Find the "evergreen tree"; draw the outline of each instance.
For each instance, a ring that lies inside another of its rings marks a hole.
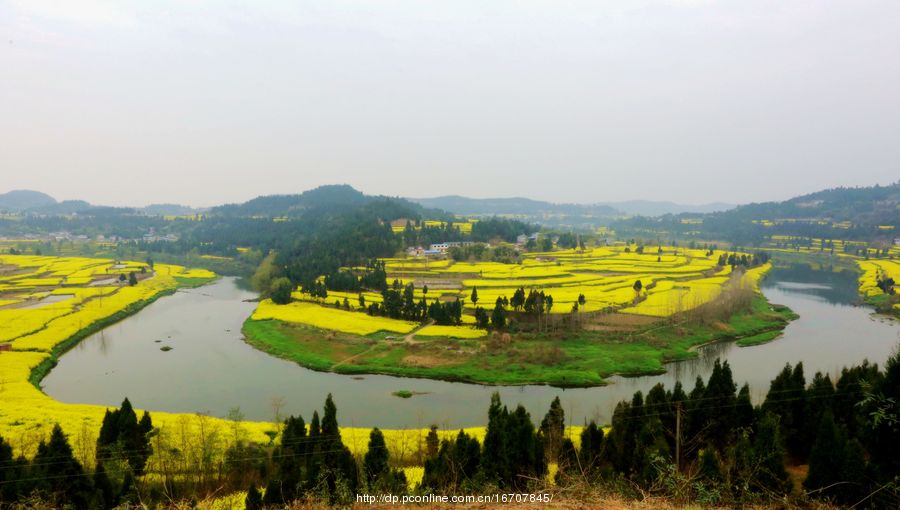
[[[32,474],[38,479],[38,486],[41,491],[47,493],[53,500],[62,505],[72,505],[79,508],[86,507],[92,498],[92,489],[89,478],[85,477],[83,468],[75,458],[71,447],[60,426],[55,423],[48,442],[41,441],[34,458]]]
[[[601,455],[603,448],[604,433],[602,428],[597,426],[596,422],[592,420],[582,431],[580,436],[581,444],[581,448],[579,452],[580,466],[586,472],[593,473],[599,469],[600,465]]]
[[[426,437],[425,443],[426,443],[426,459],[432,459],[436,457],[438,453],[438,449],[440,445],[439,438],[437,432],[437,425],[432,425]]]
[[[143,474],[146,463],[152,453],[151,436],[153,428],[151,414],[144,412],[139,422],[130,401],[125,397],[120,408],[112,411],[106,410],[97,442],[97,454],[99,459],[122,459],[126,461],[134,474],[139,476]]]
[[[547,459],[550,463],[557,460],[564,437],[565,427],[565,415],[558,396],[551,402],[550,408],[540,424],[540,430],[545,441]]]
[[[699,462],[698,475],[700,479],[708,482],[717,483],[721,482],[723,477],[721,462],[715,448],[710,445],[701,451],[699,457]]]
[[[784,467],[784,448],[777,417],[771,414],[766,414],[758,423],[756,434],[753,440],[752,454],[756,468],[750,478],[753,485],[760,489],[767,490],[779,494],[784,494],[789,491],[790,483]]]
[[[363,467],[367,483],[370,488],[376,487],[379,481],[383,481],[390,473],[388,462],[389,456],[386,444],[382,433],[377,427],[371,430],[368,446],[368,449],[364,457]]]
[[[424,473],[421,486],[435,490],[451,491],[458,488],[462,483],[475,477],[481,462],[480,446],[477,440],[467,435],[464,431],[460,430],[455,441],[442,440],[437,453],[434,457],[426,459],[424,466]]]
[[[506,312],[502,304],[498,302],[495,306],[491,315],[491,327],[495,330],[502,330],[506,328],[507,322]]]
[[[255,484],[251,484],[248,490],[247,495],[245,499],[245,510],[262,510],[264,507],[263,498],[257,488]]]
[[[115,491],[102,463],[98,461],[93,477],[93,483],[95,491],[94,505],[98,508],[109,509],[116,507],[118,502]]]
[[[17,481],[24,479],[25,472],[27,463],[23,460],[14,459],[11,445],[0,436],[0,507],[4,503],[11,503],[19,499],[20,493],[19,491],[21,483]]]

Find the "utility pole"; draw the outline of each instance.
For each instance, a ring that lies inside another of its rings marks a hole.
[[[676,435],[675,439],[676,445],[675,450],[675,457],[676,471],[680,471],[680,464],[681,442],[681,425],[682,403],[677,401],[676,406]]]

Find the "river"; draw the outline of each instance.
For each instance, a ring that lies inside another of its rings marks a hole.
[[[580,425],[588,418],[607,423],[616,403],[663,381],[668,388],[679,379],[689,392],[697,375],[708,377],[715,358],[728,359],[738,386],[749,381],[755,401],[763,399],[770,381],[787,362],[803,361],[808,381],[817,370],[831,374],[833,381],[842,367],[867,359],[882,365],[900,340],[900,328],[894,320],[872,314],[869,307],[858,306],[854,274],[793,269],[774,269],[763,282],[763,292],[771,302],[787,305],[800,315],[777,340],[764,345],[742,348],[730,342],[701,347],[696,359],[668,364],[667,374],[632,378],[612,377],[610,386],[564,390],[546,386],[493,387],[480,385],[374,375],[356,377],[312,371],[256,350],[242,341],[241,324],[254,310],[253,293],[240,288],[234,278],[223,278],[211,284],[161,298],[138,313],[87,338],[63,356],[41,385],[46,393],[59,401],[117,406],[126,395],[139,408],[175,412],[201,412],[220,417],[236,406],[251,420],[271,420],[274,414],[273,401],[283,401],[282,413],[299,413],[308,418],[314,409],[321,409],[326,393],[333,393],[342,426],[378,426],[384,428],[424,427],[434,423],[445,428],[484,425],[490,396],[496,390],[507,405],[521,403],[539,420],[555,396],[560,396],[569,422]],[[399,389],[428,393],[404,399],[391,395]]]

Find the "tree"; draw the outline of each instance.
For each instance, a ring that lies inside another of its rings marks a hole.
[[[95,492],[94,499],[94,506],[98,508],[109,509],[114,508],[118,503],[118,499],[112,484],[105,470],[103,463],[98,461],[93,477],[93,483]]]
[[[40,441],[33,462],[32,474],[38,479],[38,488],[47,493],[60,505],[72,505],[78,508],[86,507],[92,496],[92,490],[89,478],[85,477],[83,467],[75,458],[71,447],[59,424],[55,424],[53,428],[48,442]]]
[[[699,457],[699,465],[698,476],[703,480],[714,483],[722,482],[722,468],[720,459],[715,448],[710,445],[702,450]]]
[[[496,303],[491,315],[491,327],[495,330],[502,330],[506,328],[507,322],[507,316],[506,311],[501,303]]]
[[[248,490],[247,495],[245,499],[245,510],[262,510],[264,507],[263,502],[263,498],[257,488],[255,484],[251,484]]]
[[[269,291],[269,295],[274,303],[282,305],[290,303],[292,299],[291,294],[294,287],[291,281],[287,278],[283,277],[279,277],[272,281]]]
[[[472,291],[470,295],[470,299],[473,305],[477,305],[478,300],[478,296],[477,287],[473,287]]]
[[[251,278],[251,283],[254,289],[265,297],[270,290],[272,281],[279,275],[275,262],[277,256],[273,250],[262,260]]]
[[[604,433],[602,428],[597,426],[596,422],[592,420],[582,431],[580,436],[581,444],[581,449],[579,452],[579,461],[582,469],[588,473],[594,473],[600,466],[601,455],[603,447]]]
[[[436,425],[432,425],[430,428],[425,440],[426,446],[426,458],[431,459],[435,458],[437,456],[440,443]]]
[[[633,290],[637,293],[638,293],[642,290],[643,286],[641,280],[636,280],[634,284],[633,285]]]
[[[538,478],[546,472],[543,441],[535,432],[530,416],[520,404],[512,413],[502,404],[498,393],[493,393],[488,414],[489,419],[484,442],[484,449],[482,455],[482,469],[484,476],[497,481],[498,486],[502,488],[510,487],[517,488],[525,487],[527,478]]]
[[[540,424],[540,431],[543,435],[545,442],[547,458],[549,462],[556,461],[561,448],[565,430],[565,415],[558,396],[551,402],[550,408]]]
[[[790,487],[790,481],[784,467],[784,448],[777,417],[771,414],[765,414],[758,424],[756,433],[752,445],[752,454],[754,469],[749,477],[751,484],[760,489],[771,491],[780,494],[786,493]]]
[[[19,460],[14,459],[13,454],[12,446],[0,436],[0,507],[5,503],[11,503],[17,500],[20,495],[19,492],[21,481],[16,481],[25,478],[27,464],[23,459]]]
[[[483,329],[488,329],[490,326],[490,317],[485,309],[481,307],[476,307],[474,315],[475,319],[476,327]]]
[[[363,469],[369,488],[375,488],[381,482],[383,483],[386,477],[390,476],[390,471],[388,463],[389,456],[384,437],[381,431],[376,426],[370,433],[368,449],[364,457]]]
[[[139,422],[129,399],[125,398],[120,408],[112,411],[107,410],[103,420],[97,442],[97,453],[99,458],[106,459],[118,459],[126,461],[132,472],[139,476],[143,474],[146,463],[152,453],[152,447],[150,443],[150,436],[153,430],[152,419],[149,413],[144,412]]]

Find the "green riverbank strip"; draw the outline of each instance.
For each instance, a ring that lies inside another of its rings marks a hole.
[[[242,329],[247,342],[256,348],[314,370],[350,374],[381,374],[493,385],[547,384],[562,387],[583,387],[603,385],[610,375],[636,376],[663,373],[665,362],[696,357],[693,347],[716,342],[745,340],[756,344],[776,338],[787,323],[798,316],[786,307],[771,304],[762,295],[756,294],[749,311],[733,315],[728,321],[715,324],[670,325],[658,323],[636,331],[573,331],[554,334],[515,334],[509,344],[497,345],[491,339],[465,340],[438,338],[411,343],[348,335],[302,325],[272,320],[257,321],[248,318]]]

